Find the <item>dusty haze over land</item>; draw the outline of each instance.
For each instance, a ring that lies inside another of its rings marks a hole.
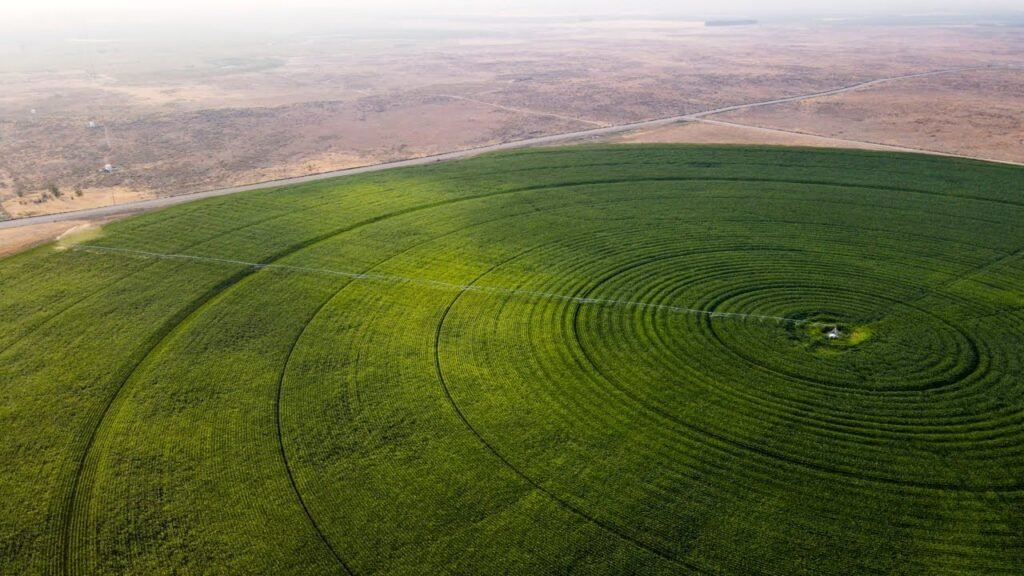
[[[1024,163],[1024,14],[1003,0],[960,2],[871,2],[846,15],[839,7],[797,2],[774,3],[769,11],[742,0],[684,4],[659,2],[611,3],[549,2],[525,2],[500,11],[495,4],[447,0],[425,12],[422,3],[388,1],[347,6],[301,0],[285,11],[283,2],[181,2],[173,4],[106,1],[91,4],[48,0],[0,4],[0,85],[0,219],[59,212],[389,161],[808,94],[883,78],[947,69],[946,74],[877,85],[838,95],[717,115],[707,119],[614,138],[634,142],[737,142],[864,147],[888,146]],[[706,19],[758,18],[757,25],[706,27]]]
[[[17,0],[5,0],[0,6],[11,21],[22,22],[59,23],[73,17],[105,17],[124,22],[134,17],[151,18],[168,16],[203,15],[210,18],[240,19],[263,13],[276,13],[296,22],[306,22],[311,15],[333,14],[353,21],[384,16],[423,16],[449,19],[463,17],[554,16],[663,15],[705,17],[717,15],[742,13],[751,16],[819,16],[829,14],[863,15],[868,14],[900,15],[904,14],[977,13],[988,11],[1020,12],[1021,6],[1014,0],[861,0],[855,4],[806,0],[779,0],[769,3],[752,0],[691,0],[684,2],[669,0],[635,0],[627,3],[620,0],[519,0],[515,2],[500,2],[493,0],[437,0],[427,3],[416,0],[379,0],[374,2],[314,0],[218,0],[214,1],[182,0],[171,4],[157,0],[93,0],[87,3],[74,0],[39,0],[30,3]]]

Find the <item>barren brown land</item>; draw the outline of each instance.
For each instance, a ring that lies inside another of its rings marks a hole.
[[[639,131],[610,139],[621,143],[695,143],[718,144],[747,144],[793,146],[826,147],[869,149],[883,149],[883,146],[833,138],[762,128],[722,123],[712,120],[706,121],[684,122],[650,130]]]
[[[628,20],[576,22],[554,20],[521,24],[471,22],[436,30],[427,22],[388,32],[277,36],[270,41],[165,44],[138,38],[68,38],[0,43],[0,218],[60,212],[149,197],[172,195],[470,148],[532,137],[700,112],[725,106],[814,93],[879,78],[958,68],[1020,65],[1024,42],[1019,28],[917,26],[787,25],[706,28],[695,22]],[[869,146],[881,144],[1024,162],[1024,70],[993,69],[893,82],[835,96],[716,115],[707,119],[756,127],[694,122],[625,137],[627,141],[772,143],[796,145]]]
[[[103,223],[113,220],[109,218],[91,220],[73,220],[5,229],[0,229],[0,257],[8,255],[31,247],[53,239],[68,238],[71,242],[100,232]]]
[[[1005,161],[1024,162],[1024,70],[1002,70],[994,69],[915,79],[868,88],[830,97],[728,113],[715,117],[725,121],[804,133]]]

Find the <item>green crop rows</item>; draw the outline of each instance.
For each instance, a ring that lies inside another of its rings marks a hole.
[[[0,261],[0,571],[4,574],[890,574],[1024,574],[1024,169],[919,155],[761,148],[651,146],[574,148],[513,153],[196,202],[109,225],[102,236],[66,250],[46,246]]]

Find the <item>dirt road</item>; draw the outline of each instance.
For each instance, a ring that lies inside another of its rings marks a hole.
[[[74,220],[87,220],[112,217],[157,209],[202,199],[279,186],[310,182],[339,177],[462,159],[486,153],[607,136],[637,130],[650,129],[681,122],[700,121],[710,116],[733,111],[800,101],[836,95],[885,83],[939,75],[1003,68],[986,66],[948,69],[877,79],[830,90],[802,95],[724,107],[692,114],[667,117],[528,139],[456,151],[418,158],[263,182],[195,193],[126,203],[104,207],[0,221],[0,230],[4,229]]]

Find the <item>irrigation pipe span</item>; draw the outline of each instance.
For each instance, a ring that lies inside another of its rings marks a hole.
[[[834,326],[830,323],[768,315],[742,313],[722,312],[632,300],[581,297],[540,291],[493,286],[466,285],[431,279],[407,277],[396,275],[360,273],[329,269],[275,264],[266,264],[230,259],[182,254],[165,253],[92,245],[77,245],[73,250],[91,253],[120,254],[148,258],[240,266],[256,269],[264,269],[298,273],[325,275],[392,284],[410,284],[447,291],[487,293],[521,297],[564,301],[581,305],[591,305],[661,310],[675,313],[705,316],[711,319],[731,319],[769,321],[797,325],[820,326]]]

